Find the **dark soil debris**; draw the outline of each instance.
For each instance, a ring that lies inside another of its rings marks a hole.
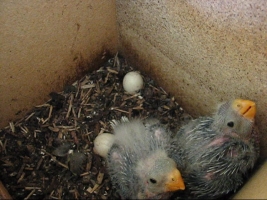
[[[160,87],[150,78],[143,74],[145,86],[137,95],[130,95],[125,93],[122,86],[123,77],[127,72],[135,70],[122,58],[115,56],[97,70],[90,73],[66,88],[60,93],[50,92],[51,99],[45,104],[36,106],[31,112],[22,119],[9,125],[0,131],[0,169],[1,181],[14,199],[82,199],[119,199],[118,195],[111,185],[104,160],[93,152],[93,142],[98,133],[111,132],[110,121],[114,119],[119,120],[123,116],[130,118],[137,117],[144,118],[155,117],[165,124],[174,132],[178,129],[183,118],[188,116],[169,94]]]

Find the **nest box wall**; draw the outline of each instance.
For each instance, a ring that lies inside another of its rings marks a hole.
[[[228,0],[222,1],[206,0],[192,1],[194,0],[170,1],[116,0],[120,40],[120,50],[128,60],[142,71],[149,74],[168,91],[172,93],[180,104],[191,114],[196,117],[200,115],[210,115],[216,108],[216,103],[234,98],[246,98],[256,101],[258,109],[257,114],[257,123],[263,136],[261,141],[262,157],[267,157],[267,57],[267,0],[246,0],[238,1]]]
[[[101,54],[105,51],[115,54],[117,50],[117,38],[115,0],[107,1],[98,1],[92,0],[82,1],[78,0],[56,1],[30,1],[26,0],[16,1],[1,1],[0,6],[1,10],[0,15],[1,29],[0,66],[0,127],[6,126],[9,120],[13,120],[18,119],[28,111],[35,105],[41,104],[49,99],[48,94],[52,91],[61,91],[66,83],[71,83],[84,73],[84,72],[94,68],[98,68],[101,61]]]

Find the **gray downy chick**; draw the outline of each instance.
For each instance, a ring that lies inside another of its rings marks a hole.
[[[168,157],[168,152],[170,149],[170,134],[158,123],[154,120],[146,121],[136,119],[129,121],[125,120],[113,123],[114,134],[115,136],[114,142],[106,158],[108,167],[108,171],[111,178],[111,182],[122,198],[131,199],[166,199],[175,191],[180,190],[184,190],[185,186],[180,172],[177,168],[174,160]]]
[[[190,122],[179,130],[174,139],[174,151],[169,155],[176,161],[183,176],[186,186],[185,193],[190,195],[185,198],[217,198],[232,191],[236,191],[243,183],[248,171],[252,169],[259,155],[259,135],[258,131],[254,125],[254,119],[256,112],[256,107],[254,102],[247,100],[237,99],[220,105],[216,113],[213,117],[201,117]]]

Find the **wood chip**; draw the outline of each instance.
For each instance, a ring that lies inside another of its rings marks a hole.
[[[86,89],[96,87],[96,85],[94,84],[90,84],[86,85],[82,85],[81,88],[82,89]]]
[[[100,172],[99,171],[97,178],[97,184],[99,184],[99,186],[102,182],[104,177],[104,173]]]
[[[95,184],[93,188],[90,187],[86,190],[90,193],[93,193],[97,188],[98,190],[99,185],[97,184]]]

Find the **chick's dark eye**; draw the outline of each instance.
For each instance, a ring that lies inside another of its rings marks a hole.
[[[154,184],[158,182],[154,179],[152,178],[151,178],[150,177],[149,181]]]
[[[227,126],[232,127],[234,127],[234,122],[230,121],[232,122],[228,122],[227,125]]]

